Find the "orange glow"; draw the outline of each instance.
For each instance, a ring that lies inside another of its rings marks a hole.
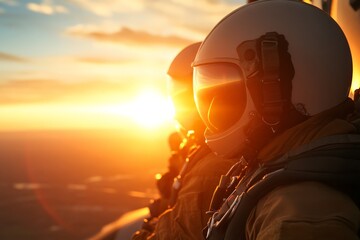
[[[72,226],[67,223],[59,214],[53,207],[49,202],[46,196],[41,188],[35,188],[33,189],[32,189],[37,200],[40,205],[47,214],[52,219],[54,223],[62,227],[67,230],[67,231],[72,232],[73,230]],[[29,182],[34,184],[34,183],[38,182],[36,175],[33,171],[32,160],[31,158],[27,157],[27,154],[25,154],[25,163],[26,171],[28,178]],[[28,152],[28,148],[26,148],[26,153]]]
[[[132,124],[136,124],[133,128],[139,127],[149,129],[155,129],[164,125],[164,124],[173,125],[172,119],[174,114],[173,106],[166,96],[157,91],[150,89],[144,89],[136,95],[120,101],[115,99],[97,103],[85,102],[58,102],[6,105],[0,107],[0,115],[3,116],[0,120],[0,130],[18,130],[41,129],[65,129],[124,128]]]
[[[350,97],[352,97],[353,99],[354,93],[355,90],[360,88],[360,69],[358,68],[354,68],[353,73],[353,78],[351,90]]]
[[[144,208],[137,209],[126,213],[117,220],[116,221],[104,226],[99,233],[98,233],[94,236],[88,239],[89,240],[94,240],[103,239],[107,237],[111,234],[113,234],[113,230],[116,229],[120,229],[125,227],[131,224],[134,224],[134,222],[138,222],[142,220],[150,214],[149,212],[149,208],[148,207],[144,207]]]
[[[353,11],[349,4],[340,4],[344,1],[333,0],[331,6],[332,6],[331,11],[331,15],[337,22],[340,26],[344,32],[349,43],[350,48],[352,56],[353,64],[353,76],[351,89],[350,93],[350,97],[353,97],[354,91],[360,87],[360,49],[358,43],[358,39],[360,35],[358,20],[358,16],[357,12]]]
[[[173,106],[169,100],[166,97],[155,91],[149,90],[145,90],[137,95],[133,100],[128,103],[123,105],[118,108],[114,108],[115,114],[119,109],[119,113],[124,113],[129,117],[135,122],[142,126],[147,128],[151,128],[156,127],[162,124],[166,121],[170,121],[174,116],[174,111]]]

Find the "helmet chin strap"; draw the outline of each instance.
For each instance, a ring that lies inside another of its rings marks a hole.
[[[259,81],[258,85],[261,96],[260,101],[257,105],[259,109],[259,115],[254,114],[253,118],[245,128],[246,136],[241,153],[250,166],[257,163],[256,158],[259,151],[273,138],[282,131],[295,125],[301,122],[306,118],[294,109],[291,104],[291,83],[293,76],[291,60],[290,56],[287,51],[287,43],[283,35],[273,32],[269,32],[256,40],[256,49],[251,49],[256,52],[257,57],[252,58],[259,63],[246,63],[259,69],[255,70],[250,68],[252,77],[247,81]],[[281,69],[282,66],[291,68],[287,75],[280,71],[288,71],[285,69]],[[239,53],[248,51],[239,49]],[[251,46],[249,43],[243,46]],[[246,76],[251,75],[245,72]],[[254,78],[254,72],[257,73]]]
[[[249,167],[254,166],[257,162],[257,156],[259,152],[269,141],[271,139],[278,133],[273,131],[270,127],[263,122],[259,116],[255,116],[249,123],[246,127],[246,137],[243,143],[241,153],[242,156],[247,163]]]
[[[304,115],[299,112],[294,108],[290,108],[283,116],[280,122],[275,131],[273,131],[273,127],[267,124],[262,120],[261,116],[254,116],[252,120],[245,127],[246,131],[245,133],[246,137],[243,143],[242,148],[240,154],[244,159],[247,163],[250,168],[258,164],[257,156],[259,152],[264,146],[270,142],[270,140],[284,131],[308,119],[308,116]]]
[[[290,100],[283,97],[281,85],[284,80],[280,78],[279,39],[279,34],[274,32],[270,32],[265,34],[260,40],[260,49],[261,53],[262,69],[263,75],[261,80],[262,98],[262,121],[271,128],[273,132],[276,132],[282,116],[285,109],[285,105]]]

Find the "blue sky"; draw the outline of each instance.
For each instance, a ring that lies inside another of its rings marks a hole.
[[[196,41],[201,39],[221,17],[241,3],[221,3],[224,10],[215,10],[220,3],[215,3],[210,4],[204,1],[201,10],[201,1],[197,4],[180,4],[181,1],[144,1],[134,0],[132,5],[138,2],[137,6],[128,6],[126,1],[111,1],[107,0],[101,1],[92,0],[86,1],[79,0],[69,1],[52,1],[0,0],[0,29],[1,43],[0,50],[17,56],[30,57],[48,56],[81,53],[88,49],[90,42],[81,41],[75,41],[69,31],[75,35],[74,31],[87,31],[111,32],[125,28],[136,30],[140,32],[144,31],[155,36],[170,35],[181,37],[189,41]],[[208,15],[200,20],[199,16]],[[193,36],[188,35],[193,32]]]

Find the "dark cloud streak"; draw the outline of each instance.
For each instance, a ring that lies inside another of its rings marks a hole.
[[[72,99],[80,99],[84,98],[87,99],[92,96],[97,96],[102,93],[117,95],[124,92],[124,88],[129,92],[137,86],[123,84],[104,81],[98,81],[74,83],[66,83],[54,80],[10,80],[0,83],[0,105],[2,105],[32,103],[53,102],[61,101],[69,97]]]
[[[0,61],[4,61],[17,62],[26,62],[29,61],[25,58],[9,54],[1,52],[0,53]]]
[[[193,42],[193,40],[188,39],[172,35],[173,36],[169,36],[155,35],[147,32],[141,31],[136,31],[126,27],[121,28],[123,29],[113,33],[107,33],[99,31],[86,32],[76,31],[74,30],[69,32],[71,35],[85,37],[93,39],[99,41],[103,41],[126,44],[137,45],[153,46],[157,45],[176,46],[176,47],[181,46],[185,46]]]

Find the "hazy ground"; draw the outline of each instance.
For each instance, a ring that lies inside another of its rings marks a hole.
[[[85,239],[100,230],[101,226],[116,219],[125,212],[146,206],[150,198],[156,194],[154,174],[166,170],[166,162],[169,151],[167,145],[165,136],[150,137],[125,135],[120,131],[58,131],[46,132],[36,132],[0,133],[0,239],[13,240],[35,239],[40,240],[74,240]]]

